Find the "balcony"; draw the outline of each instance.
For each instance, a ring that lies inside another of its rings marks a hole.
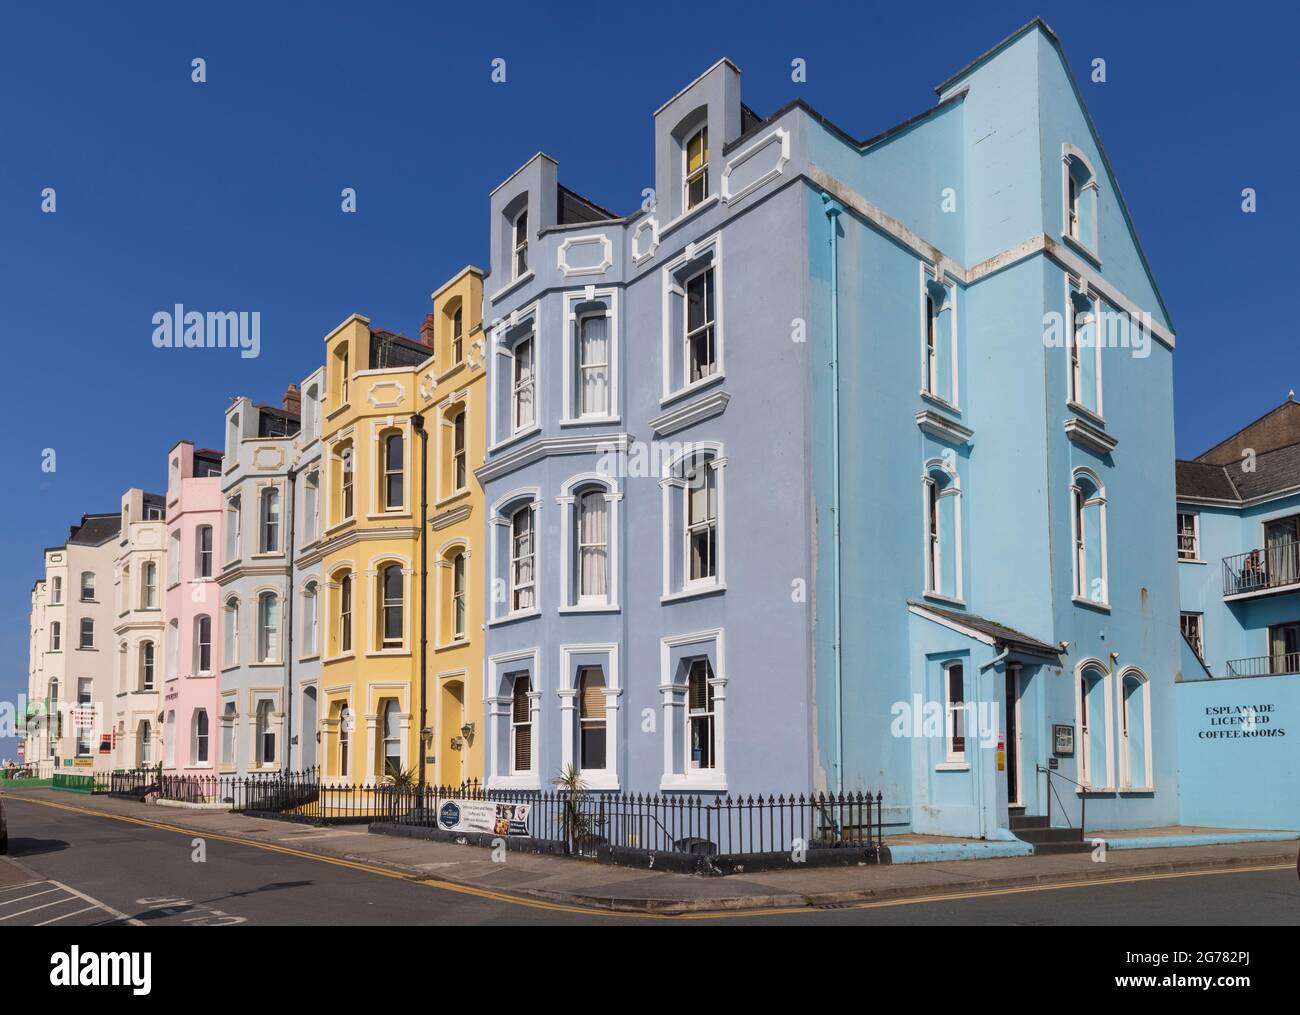
[[[1289,653],[1277,653],[1267,656],[1251,657],[1227,661],[1228,676],[1256,676],[1294,674],[1300,673],[1300,651]]]
[[[1256,549],[1223,559],[1223,595],[1225,599],[1245,598],[1281,592],[1300,591],[1300,541],[1274,542],[1266,548]]]

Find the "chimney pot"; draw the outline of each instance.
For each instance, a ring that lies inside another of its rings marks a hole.
[[[295,384],[290,383],[285,391],[282,402],[282,406],[284,411],[292,413],[296,415],[300,413],[300,394]]]
[[[431,349],[434,349],[434,337],[435,315],[431,312],[426,315],[420,329],[421,343]]]

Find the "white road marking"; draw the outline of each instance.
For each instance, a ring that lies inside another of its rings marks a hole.
[[[0,923],[29,913],[55,906],[63,904],[72,900],[65,898],[57,900],[36,907],[32,907],[23,911],[5,916],[0,918]]]
[[[51,880],[50,883],[63,889],[85,902],[106,912],[117,919],[123,921],[132,926],[146,926],[141,920],[128,917],[123,913],[63,883]]]
[[[35,926],[43,926],[58,922],[83,913],[93,911],[99,907],[93,906],[89,906],[49,920],[43,921]]]
[[[32,893],[32,894],[0,902],[0,906],[5,906],[23,901],[53,892],[59,890],[56,888],[52,888],[41,892]]]

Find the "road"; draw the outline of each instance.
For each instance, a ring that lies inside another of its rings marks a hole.
[[[198,926],[285,925],[449,925],[698,924],[939,925],[968,924],[1047,926],[1161,924],[1295,926],[1300,920],[1300,883],[1294,869],[1151,877],[1115,884],[1001,890],[961,899],[891,901],[838,908],[747,914],[697,914],[687,917],[616,915],[419,881],[371,867],[258,845],[207,840],[199,863],[192,835],[47,806],[7,795],[11,856],[22,868],[0,861],[0,927],[47,925],[67,926],[116,924]]]

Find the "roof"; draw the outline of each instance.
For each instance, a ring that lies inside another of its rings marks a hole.
[[[384,329],[372,328],[370,332],[370,351],[369,368],[377,370],[418,366],[433,355],[433,350],[424,344]]]
[[[557,183],[557,224],[561,225],[602,221],[621,218],[616,214],[562,185]]]
[[[1290,392],[1285,401],[1194,459],[1219,465],[1231,465],[1241,460],[1243,449],[1250,448],[1258,454],[1300,441],[1300,404],[1295,401],[1294,392]]]
[[[1176,487],[1178,499],[1225,501],[1236,505],[1300,489],[1300,406],[1292,394],[1281,404],[1193,460],[1176,461]],[[1249,461],[1252,466],[1249,470],[1243,466]]]
[[[292,436],[298,433],[300,428],[299,415],[272,406],[259,404],[255,407],[259,410],[258,431],[258,437],[281,437]]]
[[[1178,496],[1205,499],[1240,501],[1240,496],[1229,475],[1224,467],[1193,461],[1181,461],[1176,461],[1176,488]]]
[[[97,546],[117,537],[120,533],[121,517],[119,511],[107,514],[91,514],[83,515],[80,523],[70,528],[68,545],[84,545]]]
[[[1060,649],[1000,623],[974,614],[945,609],[926,603],[909,600],[909,606],[923,614],[929,614],[980,636],[1001,648],[1024,654],[1053,658],[1059,658]]]

